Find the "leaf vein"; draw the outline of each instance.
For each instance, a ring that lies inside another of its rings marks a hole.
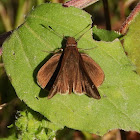
[[[21,47],[23,51],[22,51],[24,55],[27,62],[28,62],[28,66],[32,69],[33,69],[31,64],[25,52],[21,39],[17,31],[15,33],[17,34],[15,34],[17,39],[19,40],[20,46]]]

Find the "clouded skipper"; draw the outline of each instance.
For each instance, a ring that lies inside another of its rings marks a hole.
[[[103,71],[98,64],[87,55],[82,53],[79,53],[76,40],[72,37],[68,37],[66,40],[66,46],[63,52],[59,53],[57,53],[50,58],[40,69],[38,72],[37,77],[37,81],[40,86],[44,89],[50,82],[52,79],[53,83],[49,92],[48,99],[52,98],[56,93],[65,94],[73,92],[80,95],[84,93],[85,94],[96,99],[100,99],[101,98],[99,93],[97,89],[97,87],[101,85],[104,79],[104,73]],[[57,70],[59,72],[56,72],[56,68]]]

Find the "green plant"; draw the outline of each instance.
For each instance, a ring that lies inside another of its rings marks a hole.
[[[103,84],[98,89],[102,98],[99,100],[92,99],[84,95],[80,96],[74,94],[63,96],[58,94],[49,100],[46,99],[47,93],[39,87],[36,81],[36,76],[39,69],[48,59],[50,53],[49,52],[61,47],[63,39],[58,36],[50,29],[44,29],[42,25],[47,27],[50,26],[58,33],[65,36],[73,36],[77,39],[82,32],[90,23],[92,25],[91,16],[82,10],[73,7],[67,8],[63,7],[59,4],[42,4],[31,11],[27,17],[23,25],[13,32],[11,36],[3,45],[3,60],[7,74],[14,88],[17,95],[28,107],[24,106],[24,111],[21,112],[21,117],[17,120],[16,125],[22,133],[18,135],[18,138],[24,138],[51,139],[55,136],[55,132],[65,126],[71,128],[98,134],[98,135],[102,135],[111,129],[118,128],[126,130],[131,130],[140,131],[139,126],[139,116],[140,114],[138,102],[139,103],[140,80],[139,75],[134,72],[136,70],[126,55],[119,39],[124,39],[124,48],[130,47],[129,42],[131,45],[131,32],[135,32],[140,33],[138,26],[139,24],[140,15],[138,14],[131,24],[127,35],[122,38],[122,35],[113,31],[112,32],[100,29],[96,27],[86,33],[78,42],[78,48],[89,49],[85,52],[99,64],[105,73],[105,79]],[[41,119],[36,119],[36,116],[41,116]],[[105,41],[96,41],[92,39],[97,39]],[[127,50],[128,55],[132,50]],[[139,40],[138,35],[134,39]],[[31,111],[33,110],[38,112],[41,114]],[[43,52],[44,49],[48,52]],[[42,117],[41,115],[45,116],[46,118]],[[92,37],[92,32],[93,30],[93,38]],[[32,110],[28,109],[29,106]]]

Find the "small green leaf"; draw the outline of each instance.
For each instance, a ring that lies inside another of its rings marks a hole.
[[[94,26],[93,29],[93,37],[94,39],[100,41],[98,40],[107,41],[112,41],[116,39],[116,38],[120,38],[123,36],[121,34],[115,31],[110,31],[102,29],[98,29],[97,26]]]
[[[62,126],[57,125],[50,122],[44,117],[39,114],[40,113],[35,112],[28,108],[26,108],[26,110],[20,112],[20,116],[17,120],[15,124],[16,124],[17,130],[18,130],[17,133],[18,138],[23,139],[37,139],[41,140],[44,139],[44,140],[46,139],[51,140],[55,137],[56,133],[57,130],[62,129]]]
[[[37,72],[40,68],[50,57],[49,51],[53,51],[58,48],[62,47],[61,42],[62,44],[63,39],[55,33],[58,33],[63,36],[71,36],[77,38],[86,31],[88,26],[92,23],[90,15],[79,9],[72,7],[69,8],[63,7],[59,4],[43,4],[30,12],[24,24],[14,31],[10,38],[3,44],[3,59],[8,76],[9,76],[19,98],[25,102],[29,107],[45,116],[52,122],[61,126],[65,126],[76,129],[86,131],[100,135],[104,134],[109,130],[118,128],[126,130],[131,130],[140,131],[140,118],[139,120],[140,112],[140,77],[133,71],[133,67],[126,56],[119,40],[117,39],[112,42],[99,41],[99,42],[92,39],[92,33],[90,29],[78,42],[78,48],[89,49],[84,51],[100,65],[103,70],[105,75],[105,79],[102,85],[98,89],[101,96],[100,100],[90,98],[85,95],[80,96],[75,94],[67,95],[56,95],[50,100],[47,99],[47,93],[38,86],[36,79]],[[47,26],[51,26],[55,31],[53,31]],[[43,26],[47,27],[48,29],[44,28]]]
[[[124,48],[127,53],[128,57],[130,58],[134,65],[136,65],[136,70],[139,75],[140,75],[140,14],[138,14],[135,18],[130,25],[127,33],[124,38]]]

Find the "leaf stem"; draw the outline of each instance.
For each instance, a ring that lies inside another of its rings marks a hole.
[[[122,34],[125,34],[127,32],[127,28],[128,29],[130,24],[134,19],[140,11],[140,2],[139,2],[130,14],[122,25],[120,29],[119,28],[119,32]]]

